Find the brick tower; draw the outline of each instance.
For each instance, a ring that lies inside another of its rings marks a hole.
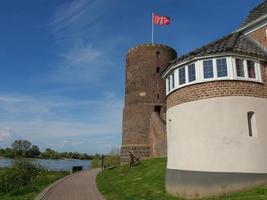
[[[166,155],[166,128],[165,115],[166,111],[165,88],[165,84],[159,73],[166,67],[167,67],[170,61],[176,58],[176,51],[168,46],[156,44],[143,44],[129,50],[126,59],[125,104],[123,112],[123,130],[122,141],[121,156],[122,162],[126,162],[128,158],[127,150],[142,158],[147,157]]]

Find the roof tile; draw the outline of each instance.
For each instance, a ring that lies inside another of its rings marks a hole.
[[[248,55],[252,56],[261,57],[265,59],[267,58],[267,52],[262,48],[254,41],[247,36],[243,35],[239,32],[235,32],[235,33],[230,34],[220,39],[210,43],[202,47],[188,53],[179,57],[172,61],[171,60],[171,64],[176,64],[183,61],[193,59],[191,58],[197,57],[204,56],[217,53],[239,53]]]
[[[251,9],[250,13],[245,20],[241,25],[240,27],[246,26],[248,24],[252,22],[262,16],[267,14],[267,0],[263,0],[265,1],[263,2],[257,6],[252,10]]]

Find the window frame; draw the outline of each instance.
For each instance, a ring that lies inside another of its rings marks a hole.
[[[215,69],[214,64],[214,59],[212,58],[210,59],[208,59],[202,60],[202,70],[203,78],[202,76],[203,80],[211,80],[215,78],[215,72],[216,74],[214,67]],[[212,65],[212,69],[213,77],[211,77],[205,78],[204,61],[205,62],[206,61],[211,61]]]
[[[245,65],[245,59],[243,58],[235,57],[234,56],[233,61],[234,59],[233,66],[235,73],[236,78],[241,79],[245,79],[246,78]],[[237,59],[242,61],[243,72],[244,76],[238,76],[237,71],[237,62],[236,61]]]
[[[232,63],[233,63],[234,76],[233,80],[240,80],[249,81],[258,82],[262,82],[262,79],[261,68],[259,60],[258,60],[251,58],[237,56],[233,56],[235,57],[232,57],[233,61]],[[244,76],[244,77],[237,76],[236,63],[236,59],[239,59],[243,60]],[[249,78],[248,73],[248,68],[247,61],[249,60],[254,62],[255,72],[255,78]]]
[[[183,66],[179,68],[178,71],[178,84],[179,86],[183,86],[183,85],[187,84],[187,80],[186,76],[187,78],[186,70],[187,72],[186,67],[187,66]],[[181,70],[184,69],[184,83],[181,84],[180,81],[180,70]]]
[[[241,80],[254,82],[258,82],[262,83],[262,78],[260,61],[259,60],[244,56],[228,55],[230,56],[216,56],[209,58],[201,58],[192,62],[189,62],[185,64],[178,66],[175,67],[169,74],[166,79],[166,88],[170,83],[170,75],[174,75],[174,88],[169,87],[169,92],[167,87],[166,91],[167,95],[172,92],[172,91],[189,85],[213,81],[228,80]],[[217,61],[217,60],[221,59],[226,59],[227,71],[227,76],[219,77],[218,78]],[[208,61],[206,60],[210,60],[212,61],[213,69],[213,77],[209,78],[204,78],[204,61]],[[250,60],[254,62],[255,70],[255,78],[250,78],[248,77],[248,73],[247,60]],[[244,73],[244,77],[237,76],[236,62],[236,58],[242,60],[243,64]],[[189,66],[193,65],[194,63],[195,67],[195,80],[190,82],[189,79]],[[184,67],[185,73],[185,83],[181,84],[180,83],[180,69]]]
[[[225,78],[229,78],[229,73],[230,69],[229,71],[230,66],[229,66],[227,57],[218,57],[220,58],[215,58],[215,62],[216,66],[215,65],[216,71],[216,75],[215,73],[216,77],[215,78],[221,79]],[[220,76],[219,78],[218,74],[219,76],[218,71],[218,65],[217,61],[220,60],[222,60],[225,59],[226,69],[226,76]]]
[[[188,64],[187,67],[186,72],[187,70],[188,76],[188,83],[191,83],[189,84],[196,82],[197,80],[197,66],[195,62]],[[190,74],[189,70],[190,66],[194,66],[194,77],[195,79],[191,81],[190,80]]]

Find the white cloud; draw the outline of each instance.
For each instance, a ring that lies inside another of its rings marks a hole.
[[[63,28],[67,28],[67,27],[72,25],[80,21],[83,17],[88,11],[91,7],[93,7],[96,0],[74,0],[76,1],[67,2],[62,4],[58,6],[51,20],[51,25],[57,29],[55,30],[59,30]]]
[[[90,44],[85,44],[76,46],[69,49],[61,55],[61,60],[59,66],[51,76],[51,80],[58,82],[73,83],[93,82],[99,81],[105,77],[106,73],[111,67],[114,63],[106,56],[106,52]]]
[[[55,10],[55,12],[51,19],[50,26],[56,42],[63,46],[62,50],[58,55],[59,59],[57,64],[53,71],[49,80],[56,82],[67,84],[82,84],[87,83],[94,84],[106,78],[106,77],[115,65],[113,61],[114,60],[113,53],[116,46],[114,43],[115,38],[111,35],[107,38],[101,36],[101,34],[105,33],[101,24],[101,16],[104,16],[118,0],[113,0],[112,2],[101,0],[76,0],[74,1],[68,1],[58,6]],[[117,34],[113,36],[119,38]]]
[[[66,63],[69,65],[76,67],[80,67],[80,64],[87,64],[94,63],[94,65],[97,61],[101,61],[101,57],[103,57],[103,52],[95,48],[91,45],[87,45],[89,46],[75,47],[71,49],[63,55],[63,57]]]
[[[0,99],[7,99],[7,101],[0,101],[0,108],[2,108],[0,115],[0,143],[11,138],[11,129],[13,134],[12,139],[26,139],[31,141],[41,147],[51,147],[55,149],[68,150],[75,149],[77,150],[82,149],[86,150],[88,145],[92,146],[103,145],[103,143],[110,143],[110,146],[114,146],[120,144],[121,132],[122,99],[119,98],[111,94],[110,94],[99,100],[76,100],[59,97],[44,97],[46,98],[23,95],[11,95],[13,96],[4,95],[0,96]],[[62,146],[59,141],[70,141]],[[13,101],[13,99],[20,99],[20,101]],[[90,150],[92,151],[97,150],[97,148]],[[106,151],[108,149],[101,149]]]
[[[7,128],[5,129],[0,130],[0,142],[4,142],[5,141],[11,137],[11,129]]]

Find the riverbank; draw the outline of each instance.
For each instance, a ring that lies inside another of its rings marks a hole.
[[[91,161],[89,160],[84,160],[70,159],[58,160],[40,159],[28,159],[30,158],[22,159],[16,159],[4,158],[0,158],[0,168],[3,167],[11,167],[13,163],[19,160],[23,160],[31,162],[34,164],[39,165],[51,171],[71,171],[69,170],[73,167],[71,166],[83,166],[83,169],[86,170],[91,168]]]
[[[68,174],[67,172],[62,172],[48,171],[34,166],[34,165],[27,163],[21,163],[16,165],[11,168],[0,168],[0,200],[33,200],[38,194],[40,192],[49,185]]]
[[[181,199],[173,197],[165,193],[165,184],[166,158],[157,158],[155,159],[150,159],[142,161],[142,165],[131,168],[127,166],[122,166],[112,169],[101,172],[97,177],[97,184],[99,191],[105,196],[107,200],[166,200],[181,200]],[[230,195],[220,197],[201,199],[204,200],[267,200],[267,184],[266,186],[260,187],[243,192],[241,192]]]

